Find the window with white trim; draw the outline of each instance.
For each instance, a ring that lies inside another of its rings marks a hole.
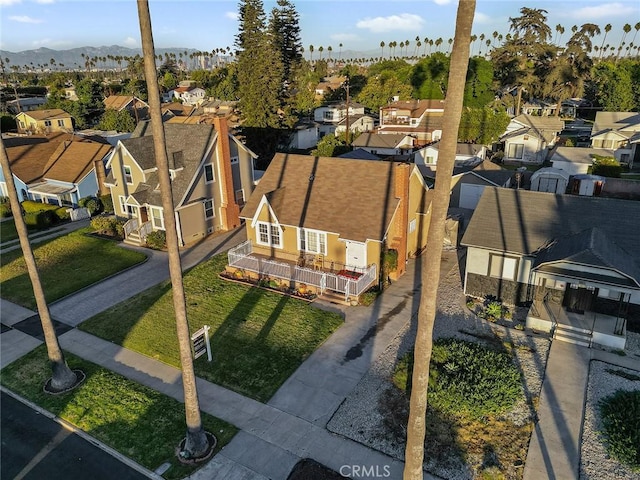
[[[212,183],[215,181],[214,170],[213,164],[205,164],[204,167],[204,171],[205,183],[210,184],[208,183]]]
[[[510,145],[509,143],[507,157],[510,158],[523,159],[524,144],[519,144],[511,143]]]
[[[57,125],[60,127],[64,127],[64,120],[59,119],[58,121],[57,119]]]
[[[153,228],[163,230],[165,229],[164,225],[163,212],[162,208],[158,207],[151,207],[150,210]]]
[[[515,281],[517,279],[518,259],[513,257],[508,257],[492,254],[490,256],[490,266],[489,273],[491,277]]]
[[[130,185],[133,184],[132,173],[132,171],[130,166],[124,165],[123,167],[125,183]]]
[[[49,120],[45,120],[44,123],[45,127],[50,127],[52,124],[53,123]]]
[[[261,245],[269,246],[278,248],[282,248],[282,237],[280,227],[277,225],[264,222],[257,222],[257,243]]]
[[[118,197],[120,208],[121,213],[126,214],[128,213],[127,210],[125,202],[126,200],[125,196],[121,195]]]
[[[206,199],[204,202],[205,218],[208,219],[214,218],[215,214],[214,208],[213,199]]]
[[[325,232],[318,231],[301,228],[299,230],[299,250],[307,252],[326,255],[327,253],[327,237]]]
[[[416,229],[416,219],[412,219],[409,223],[409,233],[413,233]]]

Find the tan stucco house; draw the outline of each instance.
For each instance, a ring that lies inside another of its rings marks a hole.
[[[21,112],[16,117],[17,128],[19,133],[27,133],[48,134],[54,132],[72,132],[74,129],[72,116],[61,109],[48,109],[46,110],[35,110],[27,112]]]
[[[406,259],[417,254],[425,247],[430,211],[430,196],[422,175],[413,164],[298,155],[276,154],[240,215],[245,221],[248,241],[229,252],[229,266],[251,271],[258,275],[270,275],[316,288],[321,293],[327,289],[345,295],[345,299],[357,296],[379,280],[382,262],[390,249],[397,258],[397,269],[391,274],[396,278],[404,273]]]
[[[256,156],[229,133],[224,119],[216,119],[215,125],[194,125],[164,124],[178,234],[181,245],[189,244],[215,232],[230,230],[240,225],[239,211],[254,188],[253,162]],[[131,138],[119,141],[107,165],[110,170],[105,183],[110,189],[117,216],[129,219],[125,227],[125,240],[131,243],[144,244],[148,233],[155,230],[164,230],[163,211],[156,167],[152,132],[148,122],[141,122]]]

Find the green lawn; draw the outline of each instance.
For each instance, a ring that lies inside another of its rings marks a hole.
[[[186,433],[184,405],[173,399],[129,380],[124,377],[68,353],[64,354],[71,369],[81,369],[87,375],[84,383],[72,391],[61,395],[50,395],[43,392],[43,385],[52,374],[44,345],[3,369],[0,383],[4,386],[79,428],[150,470],[154,470],[167,461],[173,465],[163,476],[169,479],[183,478],[193,471],[194,467],[184,466],[175,458],[175,449]],[[216,452],[229,442],[237,431],[236,427],[207,414],[202,414],[202,420],[205,430],[214,434],[218,440]]]
[[[18,238],[18,236],[13,218],[9,220],[6,220],[0,223],[0,243],[4,243]]]
[[[115,242],[84,235],[91,229],[85,228],[51,240],[43,242],[34,246],[34,252],[47,302],[54,301],[145,260],[144,254],[121,248]],[[3,254],[0,259],[1,297],[31,309],[35,308],[35,303],[30,282],[21,249],[17,249]]]
[[[225,281],[218,276],[225,266],[227,256],[223,253],[190,270],[184,277],[189,322],[192,333],[206,324],[211,326],[212,363],[207,362],[206,355],[195,360],[195,369],[198,376],[260,401],[267,401],[279,387],[295,370],[343,321],[340,315],[320,310],[303,301],[252,287]],[[178,367],[179,361],[170,283],[165,282],[114,307],[81,324],[80,329]]]

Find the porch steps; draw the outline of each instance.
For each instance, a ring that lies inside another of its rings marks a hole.
[[[137,233],[133,232],[130,232],[126,237],[123,242],[127,244],[135,246],[139,246],[141,245],[141,241],[140,237]]]
[[[573,327],[569,325],[557,324],[554,333],[553,338],[561,341],[587,347],[591,347],[592,335],[589,330],[577,327]]]
[[[350,303],[345,301],[345,294],[326,290],[325,292],[318,296],[318,299],[331,303],[335,304],[344,305],[350,305]]]

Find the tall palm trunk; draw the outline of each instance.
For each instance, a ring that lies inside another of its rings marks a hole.
[[[42,327],[49,360],[52,368],[52,375],[48,391],[57,392],[67,390],[75,386],[78,380],[76,374],[68,367],[58,341],[47,304],[37,268],[34,255],[29,242],[27,228],[21,213],[21,207],[13,179],[13,175],[6,150],[3,142],[0,138],[0,164],[2,168],[15,224],[24,258],[32,286]]]
[[[148,0],[138,0],[138,10],[142,44],[144,69],[148,91],[150,115],[162,202],[171,280],[182,373],[187,430],[185,445],[180,455],[186,458],[199,458],[209,449],[208,438],[202,426],[191,348],[191,342],[188,323],[176,224],[164,130],[161,116],[160,97],[155,60],[155,56]]]
[[[449,204],[451,181],[456,149],[458,131],[462,112],[465,82],[468,67],[471,30],[475,9],[476,0],[461,0],[458,6],[455,35],[451,57],[448,86],[445,102],[441,143],[430,224],[428,232],[427,245],[421,277],[421,284],[417,331],[415,343],[409,416],[407,428],[407,442],[405,452],[404,480],[417,480],[423,478],[424,445],[426,429],[425,423],[430,360],[432,349],[432,336],[437,308],[436,304],[446,217]]]

